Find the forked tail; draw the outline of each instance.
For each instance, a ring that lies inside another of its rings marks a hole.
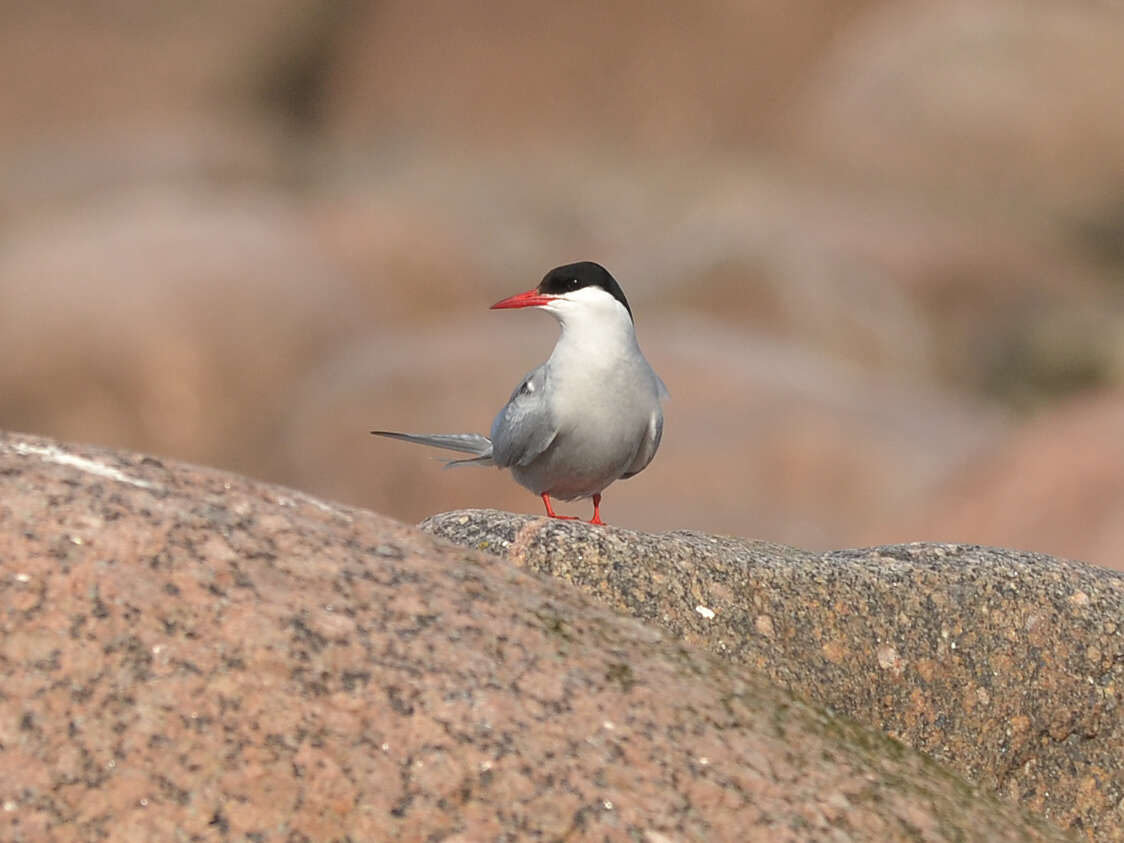
[[[451,460],[446,463],[445,468],[466,465],[490,466],[494,464],[491,439],[479,434],[418,434],[375,430],[372,434],[385,437],[474,455],[470,458]]]

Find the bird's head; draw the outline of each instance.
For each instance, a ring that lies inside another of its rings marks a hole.
[[[584,261],[565,265],[550,270],[536,288],[502,300],[493,305],[491,309],[503,309],[537,307],[547,311],[564,323],[574,320],[598,320],[625,317],[630,325],[632,318],[631,310],[622,289],[610,273],[596,262]]]

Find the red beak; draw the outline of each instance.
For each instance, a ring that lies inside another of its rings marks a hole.
[[[506,309],[541,306],[547,304],[552,301],[555,297],[543,295],[536,288],[528,291],[518,294],[502,300],[491,306],[491,309]]]

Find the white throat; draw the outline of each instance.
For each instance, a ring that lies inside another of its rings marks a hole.
[[[622,356],[639,352],[633,323],[627,309],[609,294],[599,288],[589,287],[570,293],[541,308],[551,313],[560,323],[561,335],[551,356],[552,360],[574,356],[582,359],[587,365],[596,366],[601,362],[611,365]]]

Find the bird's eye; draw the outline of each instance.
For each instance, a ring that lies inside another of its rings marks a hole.
[[[579,286],[579,282],[577,278],[572,278],[567,280],[567,288],[570,290],[576,290]]]

